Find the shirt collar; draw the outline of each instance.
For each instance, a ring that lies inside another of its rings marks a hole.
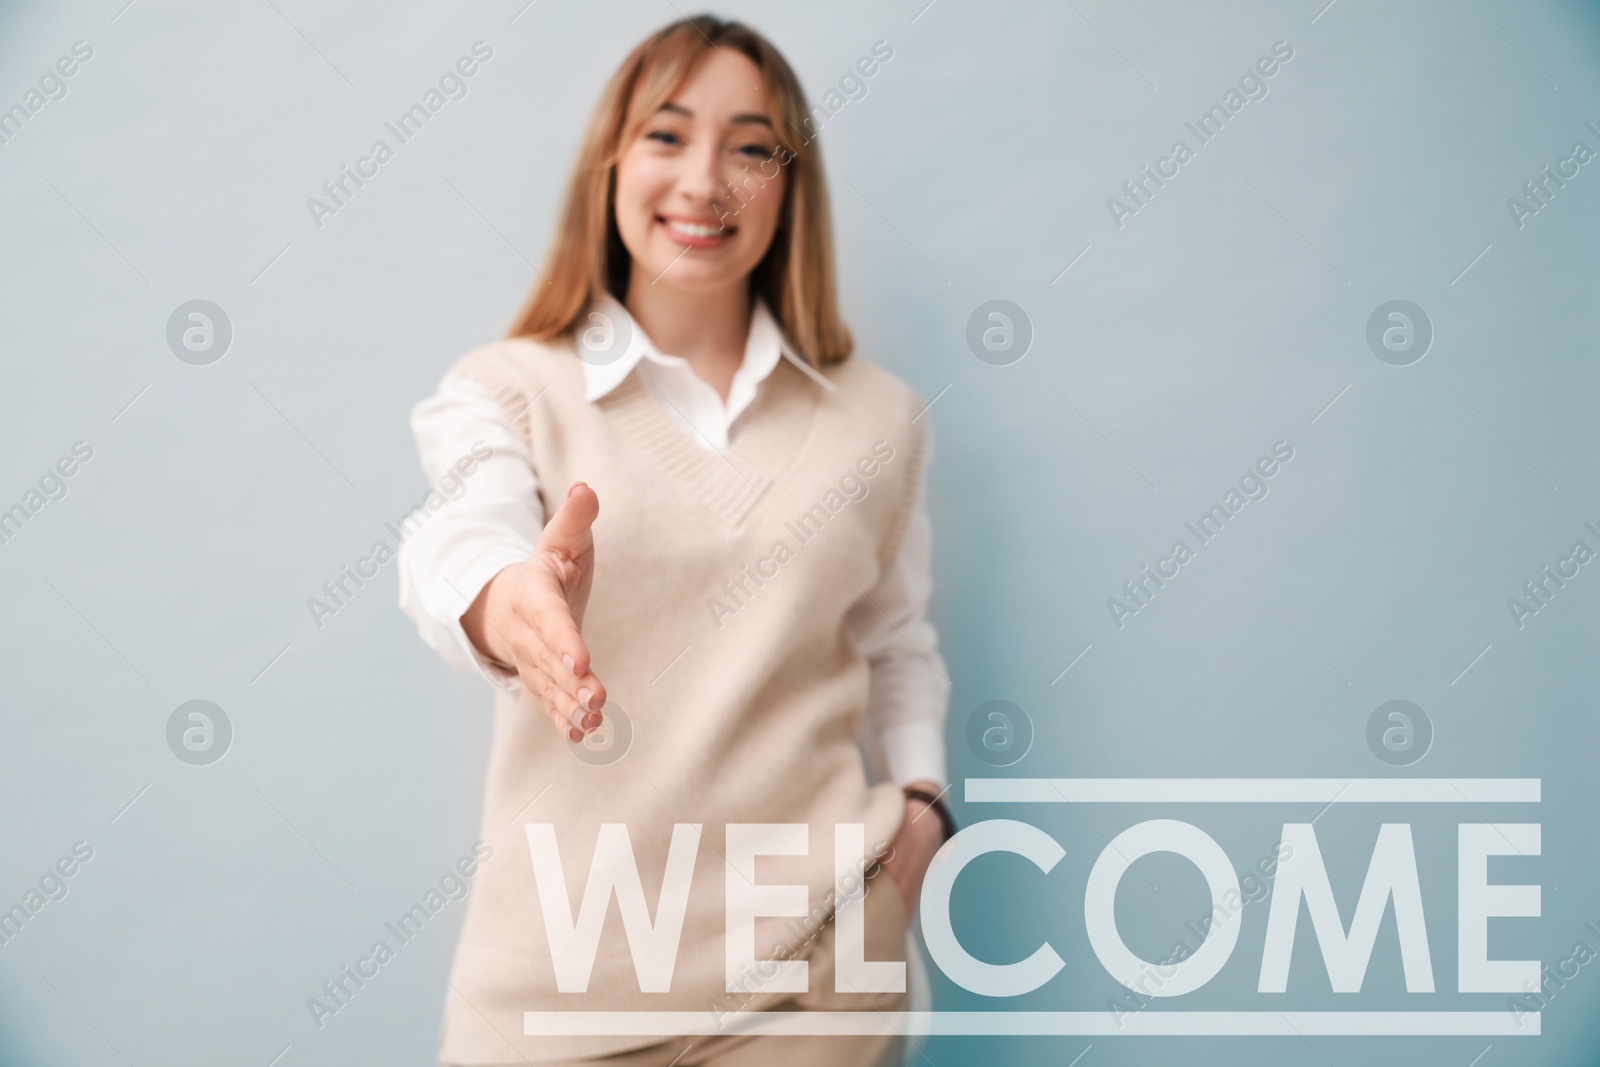
[[[621,356],[607,363],[584,361],[585,399],[591,402],[597,401],[619,386],[644,358],[665,366],[681,366],[687,363],[683,358],[662,353],[620,301],[607,292],[597,303],[596,309],[609,318],[615,330],[627,330],[627,347]],[[838,388],[794,352],[763,299],[757,295],[753,304],[751,322],[741,365],[736,372],[729,398],[731,406],[741,388],[751,392],[770,375],[780,358],[786,358],[806,375],[830,391]],[[587,323],[580,323],[579,329],[587,328]]]

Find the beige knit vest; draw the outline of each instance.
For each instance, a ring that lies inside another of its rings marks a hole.
[[[892,783],[868,787],[856,733],[868,698],[870,673],[845,629],[845,614],[871,590],[900,546],[923,461],[921,399],[897,377],[856,357],[822,369],[832,391],[781,358],[719,455],[691,439],[636,372],[598,402],[585,401],[583,366],[570,345],[515,339],[476,348],[455,367],[492,391],[528,441],[546,515],[553,514],[572,481],[586,481],[599,496],[593,587],[582,629],[596,673],[608,687],[607,716],[626,715],[633,735],[624,757],[605,766],[583,761],[529,697],[496,697],[481,835],[494,849],[472,888],[448,992],[440,1062],[488,1064],[602,1055],[658,1040],[611,1036],[540,1038],[523,1036],[524,1011],[699,1011],[761,1008],[775,997],[731,998],[724,985],[726,824],[807,824],[808,856],[761,856],[755,873],[760,884],[805,884],[811,909],[825,915],[834,885],[834,825],[862,823],[868,852],[894,837],[904,804]],[[525,824],[553,824],[571,908],[581,903],[602,823],[626,823],[651,917],[656,916],[674,824],[701,826],[690,895],[669,992],[642,993],[615,899],[608,908],[587,992],[558,992]],[[757,919],[755,958],[805,957],[806,919]]]

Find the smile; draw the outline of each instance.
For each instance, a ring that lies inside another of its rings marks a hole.
[[[690,247],[703,248],[716,246],[724,242],[736,232],[735,228],[725,226],[714,221],[703,221],[672,217],[658,217],[657,221],[664,227],[669,237],[680,243]]]

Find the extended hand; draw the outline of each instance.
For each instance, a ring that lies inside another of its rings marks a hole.
[[[550,517],[529,560],[500,570],[484,587],[461,621],[472,643],[491,658],[515,669],[526,689],[536,697],[562,735],[576,743],[603,723],[601,711],[606,699],[604,686],[590,670],[590,658],[580,630],[595,571],[592,525],[600,510],[597,494],[583,482],[574,483],[556,513]]]

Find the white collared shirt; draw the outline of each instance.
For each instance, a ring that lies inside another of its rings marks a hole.
[[[411,423],[426,477],[435,485],[460,458],[489,445],[494,454],[475,467],[467,491],[451,497],[398,548],[400,605],[415,622],[423,639],[454,666],[476,670],[494,686],[514,695],[521,688],[518,675],[502,671],[480,655],[460,624],[460,617],[495,573],[530,556],[546,521],[526,442],[489,390],[470,378],[450,373],[432,396],[412,408]],[[946,784],[944,726],[948,697],[947,673],[927,611],[931,593],[931,534],[924,481],[917,486],[913,510],[899,552],[879,581],[847,615],[846,626],[870,668],[870,694],[861,739],[876,776],[900,785],[923,779]],[[631,338],[623,354],[607,364],[584,362],[585,397],[591,403],[608,394],[632,373],[639,373],[690,438],[711,451],[723,451],[778,359],[785,358],[829,389],[835,387],[790,349],[765,303],[756,299],[743,359],[733,378],[726,403],[682,358],[661,353],[620,303],[607,295],[603,309],[628,326]],[[932,457],[930,433],[924,470]]]

